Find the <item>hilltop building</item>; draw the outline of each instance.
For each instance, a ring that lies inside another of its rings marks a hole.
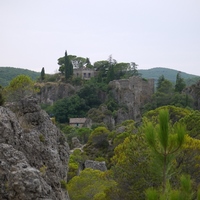
[[[82,68],[75,68],[73,71],[74,77],[79,77],[83,79],[88,80],[91,78],[96,76],[98,72],[93,69],[88,68],[84,67]]]

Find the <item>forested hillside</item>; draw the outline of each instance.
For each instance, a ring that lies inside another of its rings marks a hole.
[[[154,81],[157,82],[158,78],[163,75],[164,75],[164,77],[173,83],[177,82],[176,81],[176,76],[178,72],[181,72],[181,76],[185,81],[186,85],[191,85],[195,83],[199,80],[200,80],[200,77],[195,75],[189,74],[187,74],[187,73],[172,69],[159,67],[154,68],[145,70],[143,69],[138,69],[138,71],[141,75],[143,78],[150,79],[152,78],[156,80]]]
[[[26,69],[17,68],[11,67],[0,67],[0,85],[3,86],[7,86],[12,79],[18,75],[20,75],[21,74],[30,76],[33,80],[36,80],[40,75],[40,73],[38,72],[33,71]]]
[[[18,75],[22,74],[30,76],[33,80],[36,80],[40,75],[40,73],[31,70],[18,68],[10,67],[0,67],[0,85],[3,86],[7,86],[12,79]],[[175,83],[176,79],[176,76],[179,71],[177,70],[166,68],[153,68],[151,69],[138,69],[139,75],[140,73],[142,77],[148,79],[155,79],[155,83],[157,82],[158,78],[162,75],[164,75],[166,79],[167,79],[172,82]],[[186,72],[181,72],[181,77],[185,79],[185,82],[188,86],[193,84],[200,80],[200,77],[195,75],[184,73]]]

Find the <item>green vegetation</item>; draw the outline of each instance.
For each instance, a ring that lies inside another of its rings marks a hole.
[[[167,189],[167,185],[169,182],[173,173],[172,174],[172,169],[173,165],[172,164],[175,159],[175,155],[180,151],[181,146],[182,146],[184,141],[184,137],[186,132],[185,128],[183,124],[177,124],[172,128],[170,127],[169,120],[169,114],[167,110],[160,110],[159,115],[159,123],[158,127],[154,127],[153,123],[148,123],[145,127],[145,135],[152,154],[151,158],[153,158],[152,161],[152,168],[158,179],[160,179],[160,182],[162,186],[162,194],[167,197],[168,193]]]
[[[4,87],[8,86],[11,80],[17,76],[20,75],[25,75],[29,76],[32,80],[37,80],[38,77],[40,77],[40,73],[38,72],[33,71],[25,69],[16,68],[12,67],[0,67],[0,85]]]
[[[39,137],[40,141],[44,143],[45,139],[44,135],[42,134],[40,134]]]
[[[62,188],[66,190],[67,190],[67,184],[65,180],[62,180],[60,181],[61,187]]]
[[[69,194],[71,200],[83,200],[83,199],[87,200],[91,199],[96,200],[105,200],[106,198],[106,190],[115,185],[115,183],[114,181],[109,179],[107,176],[106,172],[102,172],[98,170],[94,170],[88,168],[82,171],[81,171],[80,175],[75,177],[69,181],[67,187]]]
[[[29,96],[33,95],[36,91],[36,89],[34,87],[34,83],[32,79],[28,76],[24,75],[20,75],[11,80],[10,84],[5,88],[6,97],[6,101],[19,101],[23,98],[27,96]]]
[[[48,166],[44,165],[40,168],[40,172],[44,175],[46,173],[47,167]]]
[[[172,82],[171,82],[164,77],[163,75],[159,77],[157,84],[156,92],[152,95],[151,101],[144,106],[143,111],[144,112],[163,106],[168,105],[172,105],[182,107],[193,107],[193,99],[189,95],[182,93],[182,92],[185,87],[186,86],[183,78],[181,78],[180,73],[179,74],[178,72],[175,86],[173,86]]]
[[[157,84],[157,80],[158,80],[160,76],[164,75],[166,79],[175,84],[177,75],[178,72],[179,74],[179,71],[167,68],[163,68],[159,67],[158,68],[154,68],[146,70],[138,70],[142,77],[148,79],[153,79],[155,80],[155,84]],[[181,76],[185,81],[187,86],[191,85],[195,83],[199,80],[200,80],[200,77],[195,75],[188,74],[183,72],[181,72]]]
[[[43,81],[45,78],[45,71],[44,66],[41,71],[40,79]]]

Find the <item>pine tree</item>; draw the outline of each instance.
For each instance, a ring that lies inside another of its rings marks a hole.
[[[174,160],[182,145],[183,145],[186,129],[185,131],[185,126],[178,124],[172,128],[170,127],[169,120],[169,114],[168,110],[161,110],[159,113],[159,125],[158,127],[154,127],[152,123],[150,123],[146,126],[145,131],[147,142],[149,145],[151,149],[153,156],[152,168],[157,175],[160,179],[162,184],[162,193],[164,196],[167,192],[167,187],[172,174],[171,173],[171,172],[173,165]]]

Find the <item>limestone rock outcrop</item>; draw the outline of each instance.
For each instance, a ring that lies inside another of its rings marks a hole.
[[[69,200],[68,194],[66,189],[62,188],[61,182],[66,181],[67,180],[67,176],[69,153],[69,148],[62,134],[51,121],[49,117],[38,105],[36,99],[24,99],[17,103],[8,105],[8,107],[0,107],[0,199],[5,200]]]
[[[99,162],[100,161],[86,160],[84,164],[85,166],[85,168],[91,168],[95,170],[106,171],[107,169],[105,161]]]
[[[125,120],[130,119],[132,119],[136,121],[140,119],[141,117],[141,109],[144,104],[148,102],[154,92],[154,80],[152,79],[147,80],[143,79],[137,76],[133,76],[128,79],[115,80],[110,82],[109,84],[110,90],[115,100],[123,109],[118,110],[116,114],[116,124],[118,124]]]
[[[190,86],[184,89],[183,92],[184,93],[191,96],[193,99],[193,107],[196,109],[200,110],[200,81],[197,82],[197,83]]]
[[[45,104],[52,104],[56,101],[60,99],[69,97],[73,95],[76,91],[77,88],[76,88],[70,84],[59,82],[49,82],[47,83],[41,83],[36,85],[40,90],[40,91],[37,95],[37,97],[40,103]]]

